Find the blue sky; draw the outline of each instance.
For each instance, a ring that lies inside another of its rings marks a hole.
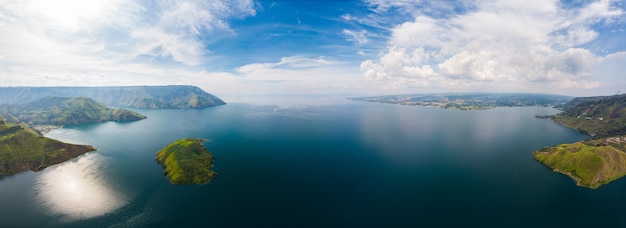
[[[116,0],[104,1],[58,0],[54,1],[10,0],[0,2],[0,86],[41,86],[74,85],[84,86],[189,84],[198,86],[217,95],[288,94],[378,94],[456,92],[517,92],[550,93],[580,96],[593,95],[608,95],[626,92],[626,11],[626,2],[610,0],[585,1],[521,0],[459,1],[390,0],[244,1],[145,1]]]

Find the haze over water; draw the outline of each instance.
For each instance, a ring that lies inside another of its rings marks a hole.
[[[558,110],[538,107],[514,108],[499,108],[481,111],[461,111],[341,100],[328,104],[253,105],[249,103],[236,103],[199,110],[135,110],[149,117],[145,120],[129,123],[108,123],[76,126],[52,131],[46,136],[66,141],[93,145],[100,150],[37,173],[30,172],[0,179],[0,226],[117,226],[144,226],[157,225],[233,227],[370,227],[429,226],[619,226],[625,223],[624,210],[626,181],[619,180],[595,190],[578,187],[568,177],[553,172],[532,159],[532,152],[543,147],[582,140],[587,136],[556,124],[548,119],[537,119],[533,115],[554,114]],[[210,139],[205,145],[216,156],[215,167],[218,178],[205,185],[172,186],[154,159],[156,152],[169,143],[186,136]],[[579,216],[582,210],[587,216]]]

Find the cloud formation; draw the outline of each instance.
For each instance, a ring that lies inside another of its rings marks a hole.
[[[76,85],[144,84],[161,84],[168,83],[179,84],[169,74],[173,72],[190,71],[194,73],[212,58],[210,49],[207,45],[211,40],[231,36],[236,33],[231,29],[228,21],[255,15],[254,1],[249,0],[217,1],[174,1],[164,0],[146,4],[136,1],[86,1],[72,0],[46,1],[7,1],[0,3],[0,51],[0,55],[4,62],[0,64],[0,77],[6,85],[57,85],[72,84]]]
[[[216,93],[363,93],[368,94],[473,91],[539,92],[578,95],[616,93],[626,86],[626,46],[623,42],[626,4],[613,0],[558,1],[554,0],[432,1],[416,0],[394,0],[328,1],[326,7],[316,7],[313,1],[281,1],[271,2],[250,0],[186,1],[96,0],[92,1],[70,0],[39,1],[33,0],[0,1],[0,86],[109,85],[140,85],[193,84]]]
[[[581,46],[597,38],[598,32],[594,30],[594,25],[612,23],[625,13],[608,0],[603,0],[590,3],[580,8],[565,8],[557,1],[546,1],[508,0],[506,1],[478,1],[469,12],[446,17],[432,17],[419,12],[414,12],[414,20],[399,24],[393,28],[385,50],[383,50],[378,58],[363,61],[360,67],[366,78],[396,84],[400,81],[411,87],[449,88],[454,87],[464,87],[469,90],[478,85],[500,85],[524,83],[532,87],[538,83],[563,88],[590,88],[603,86],[601,82],[591,78],[591,70],[603,63],[603,57]],[[380,1],[368,1],[376,12],[389,10],[399,6],[404,12],[413,1]]]

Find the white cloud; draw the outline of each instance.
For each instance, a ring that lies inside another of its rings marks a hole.
[[[591,27],[597,23],[611,23],[613,18],[624,14],[620,9],[613,7],[610,1],[604,0],[591,3],[579,9],[564,9],[557,0],[550,1],[538,0],[529,2],[525,0],[508,1],[477,1],[474,10],[468,13],[439,18],[427,16],[419,12],[415,13],[414,20],[400,24],[394,27],[386,49],[375,59],[362,61],[361,70],[366,78],[373,80],[380,80],[384,84],[395,84],[399,81],[405,82],[409,79],[434,88],[466,87],[469,91],[476,86],[487,86],[494,87],[524,84],[529,86],[523,90],[537,90],[536,83],[565,88],[578,88],[589,89],[602,87],[602,83],[594,79],[591,71],[601,63],[603,56],[598,56],[590,51],[578,46],[595,39],[599,34]],[[412,3],[408,0],[395,3],[388,1],[366,1],[377,6],[376,10],[386,10],[392,7],[403,7]],[[410,88],[417,83],[413,82],[406,85]]]
[[[365,77],[369,79],[389,79],[397,77],[403,78],[407,78],[411,77],[416,78],[427,78],[435,75],[431,65],[426,64],[430,58],[430,53],[426,52],[423,48],[417,48],[410,52],[405,48],[397,46],[389,47],[389,51],[384,55],[380,57],[377,63],[371,60],[368,60],[361,63],[360,68],[365,74]]]
[[[487,81],[496,79],[496,75],[493,75],[498,62],[493,57],[493,53],[486,51],[481,51],[477,53],[471,53],[467,51],[463,51],[454,55],[442,63],[438,64],[439,72],[443,75],[453,79],[466,78],[474,79],[479,81],[483,80]]]

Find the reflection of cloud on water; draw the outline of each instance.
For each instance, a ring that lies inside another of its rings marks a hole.
[[[37,196],[37,200],[54,214],[59,216],[65,220],[72,221],[96,217],[109,213],[125,205],[127,201],[124,196],[117,192],[108,185],[103,173],[101,171],[106,158],[95,153],[91,153],[80,157],[79,159],[48,168],[37,178],[35,190]]]

